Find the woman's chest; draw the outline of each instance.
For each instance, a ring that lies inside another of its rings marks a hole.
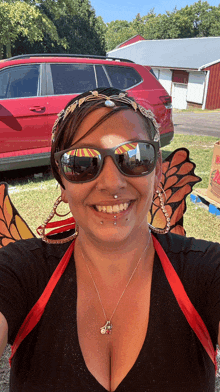
[[[123,296],[112,320],[113,327],[111,336],[101,335],[100,328],[106,323],[99,300],[93,296],[82,293],[77,296],[76,281],[72,272],[67,270],[58,283],[46,307],[41,321],[24,341],[20,347],[13,361],[12,376],[12,390],[27,392],[31,390],[42,391],[46,388],[48,392],[92,391],[99,392],[110,389],[110,380],[114,381],[111,385],[113,391],[118,384],[117,392],[122,392],[136,390],[140,392],[151,392],[161,390],[165,392],[184,392],[188,389],[193,392],[214,391],[214,367],[182,313],[175,299],[158,260],[154,265],[151,291],[150,295],[139,290],[140,297],[135,296],[135,292],[128,292],[129,301],[124,300],[128,305],[124,307]],[[25,383],[27,388],[18,388]],[[105,310],[109,318],[109,308]],[[113,300],[113,309],[116,304]]]
[[[115,390],[131,369],[137,359],[145,340],[148,327],[150,305],[151,285],[152,270],[151,273],[143,283],[143,279],[134,281],[125,291],[121,290],[103,295],[103,299],[98,294],[96,290],[89,288],[81,282],[78,282],[77,299],[77,326],[79,342],[83,357],[87,367],[90,372],[103,387],[108,390]],[[112,326],[111,333],[102,334],[101,329],[109,319]]]

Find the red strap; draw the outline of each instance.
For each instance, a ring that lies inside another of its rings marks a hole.
[[[67,225],[53,230],[47,233],[47,236],[59,233],[63,233],[65,231],[72,230],[70,229],[75,229],[75,223],[74,225],[72,224],[68,225]]]
[[[75,221],[73,217],[69,217],[71,218],[67,218],[63,220],[58,221],[50,222],[47,223],[46,228],[48,228],[59,227],[68,223],[68,224],[71,223],[72,223],[75,228]]]
[[[12,352],[11,356],[9,360],[10,366],[13,357],[17,349],[26,336],[27,336],[36,325],[39,321],[42,315],[52,293],[58,281],[62,275],[68,263],[74,248],[75,242],[74,240],[65,253],[63,257],[56,268],[42,294],[36,303],[32,308],[26,317],[22,325],[19,330],[12,347]]]
[[[49,232],[47,235],[51,235],[57,233],[64,232],[68,230],[76,228],[75,227],[75,221],[73,217],[71,217],[64,220],[56,221],[52,222],[48,222],[46,225],[46,229],[51,228],[58,228],[54,230]],[[37,228],[37,233],[41,236],[40,229],[42,229],[42,225]]]
[[[170,285],[174,295],[179,305],[189,324],[197,336],[206,351],[214,364],[216,369],[216,356],[214,348],[208,331],[203,321],[193,305],[190,300],[179,277],[162,247],[156,238],[153,235],[152,237],[155,249],[159,257],[166,276]]]

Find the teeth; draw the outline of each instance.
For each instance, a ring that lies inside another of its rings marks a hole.
[[[111,213],[109,214],[115,213],[119,213],[119,212],[127,210],[130,204],[131,203],[124,203],[124,204],[109,206],[100,206],[96,205],[96,209],[100,212]]]
[[[117,212],[116,213],[120,211],[120,206],[118,205],[114,205],[112,209],[113,209],[113,212]]]

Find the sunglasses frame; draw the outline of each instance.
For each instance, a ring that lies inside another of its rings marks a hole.
[[[102,170],[105,158],[105,157],[110,156],[113,160],[114,163],[122,175],[129,177],[140,177],[145,176],[151,173],[154,169],[158,158],[158,154],[160,145],[159,141],[137,140],[130,140],[132,141],[127,141],[123,142],[116,146],[112,148],[103,148],[105,149],[95,147],[90,145],[91,146],[84,146],[74,147],[74,145],[67,149],[54,153],[54,158],[58,165],[60,169],[62,174],[67,181],[76,184],[80,184],[93,181],[94,180],[98,177]],[[101,157],[100,167],[98,171],[95,176],[91,179],[83,181],[70,181],[66,176],[61,163],[61,159],[63,155],[64,154],[72,150],[81,149],[83,148],[94,149],[100,153]],[[154,165],[151,171],[144,173],[136,175],[132,175],[124,173],[118,165],[118,164],[115,157],[115,150],[120,147],[126,144],[130,144],[131,143],[146,143],[152,145],[154,148],[155,154]]]

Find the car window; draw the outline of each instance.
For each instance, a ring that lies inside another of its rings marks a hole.
[[[151,68],[149,72],[157,79],[158,79],[155,73],[152,68]]]
[[[109,87],[110,85],[104,69],[101,65],[96,65],[96,72],[98,84],[98,87]]]
[[[93,65],[83,64],[51,64],[51,70],[53,82],[54,95],[67,94],[78,94],[88,90],[92,90],[96,88],[96,83],[94,69]]]
[[[105,67],[110,78],[113,87],[120,89],[127,89],[141,82],[142,80],[141,76],[140,76],[136,70],[130,67],[116,66],[107,65]]]
[[[9,72],[6,72],[4,69],[0,74],[0,99],[1,99],[6,97],[7,89],[9,78]]]
[[[23,65],[14,67],[10,67],[1,71],[0,74],[0,99],[15,98],[38,96],[39,85],[40,65],[36,64],[32,65]]]

